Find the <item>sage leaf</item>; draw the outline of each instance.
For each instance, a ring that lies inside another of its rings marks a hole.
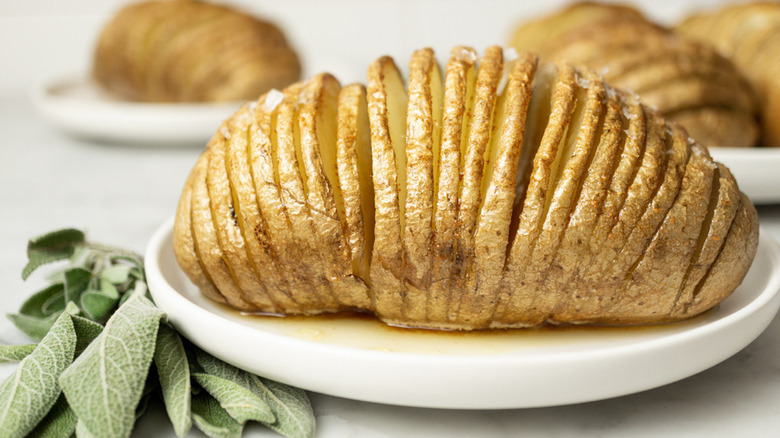
[[[142,394],[154,351],[157,331],[164,313],[143,296],[139,295],[132,298],[119,308],[107,322],[102,332],[60,377],[60,384],[71,407],[83,424],[81,428],[97,436],[128,437],[135,420],[135,411]]]
[[[269,404],[277,421],[266,426],[289,438],[309,438],[314,436],[316,421],[310,401],[305,391],[274,381],[255,376],[258,387],[262,394],[265,401]]]
[[[76,428],[77,422],[77,418],[75,414],[69,406],[64,396],[60,395],[54,405],[45,417],[38,424],[29,435],[38,438],[68,438],[72,436]]]
[[[64,290],[56,293],[48,298],[43,304],[40,309],[43,314],[47,316],[58,314],[62,312],[65,308],[66,304]]]
[[[97,434],[96,436],[81,419],[77,419],[76,434],[78,438],[97,438]]]
[[[241,423],[251,420],[267,423],[271,423],[276,420],[268,404],[249,389],[234,381],[213,375],[202,373],[194,373],[193,376],[198,384],[204,388],[211,396],[218,400],[221,406],[237,421]]]
[[[203,433],[212,438],[237,438],[241,436],[243,432],[243,425],[237,421],[222,407],[218,401],[205,392],[202,392],[192,397],[192,421]]]
[[[38,344],[25,344],[23,345],[4,345],[0,346],[0,363],[17,362],[22,360],[34,351]]]
[[[108,312],[114,308],[118,300],[107,296],[97,291],[87,290],[80,296],[80,304],[85,313],[91,318],[95,320],[99,320],[105,316]]]
[[[54,315],[43,317],[37,317],[20,314],[10,314],[6,316],[17,328],[31,338],[37,341],[42,340],[51,329],[59,315]]]
[[[184,436],[191,427],[191,379],[188,360],[183,343],[177,332],[166,324],[161,324],[157,336],[154,358],[164,402],[167,413],[176,434],[180,437]]]
[[[103,326],[91,320],[78,315],[71,315],[77,337],[76,352],[76,356],[78,356],[103,332]]]
[[[107,280],[101,277],[100,282],[100,293],[106,296],[114,299],[118,299],[120,295],[118,289],[114,284]]]
[[[65,278],[65,298],[67,302],[73,302],[78,303],[81,295],[87,289],[92,278],[92,273],[86,269],[77,267],[66,270],[64,274]]]
[[[114,284],[121,284],[127,281],[129,277],[130,273],[131,267],[130,265],[118,265],[105,268],[101,274],[101,279],[102,279]]]
[[[25,436],[46,415],[55,403],[61,391],[57,379],[73,361],[76,343],[76,334],[69,314],[63,313],[31,354],[21,361],[18,367],[0,387],[0,431],[9,436]]]
[[[199,364],[206,373],[234,381],[251,391],[271,408],[275,422],[259,420],[280,434],[290,437],[312,437],[315,429],[315,420],[311,404],[305,391],[287,386],[277,382],[261,378],[255,375],[232,366],[198,349],[196,356]]]
[[[45,264],[69,258],[74,252],[76,246],[84,242],[85,237],[82,231],[74,229],[64,229],[45,234],[32,239],[28,242],[27,253],[29,261],[22,271],[22,278],[26,279],[39,267]]]
[[[53,313],[46,313],[44,309],[48,301],[59,294],[64,293],[64,285],[60,283],[49,286],[35,293],[26,300],[19,309],[19,313],[24,315],[41,318],[49,316]]]

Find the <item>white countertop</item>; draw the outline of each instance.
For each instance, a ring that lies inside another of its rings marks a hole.
[[[2,313],[14,312],[26,297],[41,285],[39,277],[25,283],[21,279],[27,238],[65,226],[85,229],[92,240],[118,245],[142,252],[150,236],[160,224],[173,215],[182,183],[202,148],[198,147],[149,147],[106,144],[73,138],[47,124],[32,107],[27,90],[16,86],[23,79],[1,77],[0,96],[0,284]],[[502,437],[519,436],[646,437],[669,436],[702,437],[769,436],[780,429],[780,320],[779,316],[757,340],[728,360],[694,376],[663,387],[614,399],[559,407],[494,411],[454,411],[397,407],[347,400],[319,394],[311,394],[318,425],[317,437]],[[174,436],[158,406],[151,406],[152,412],[140,422],[133,436]],[[759,206],[760,224],[776,239],[780,239],[780,205]],[[0,318],[0,344],[27,342],[6,318]],[[245,436],[278,436],[262,428],[253,426]],[[6,54],[8,33],[0,32],[0,55]],[[21,25],[34,19],[13,17],[9,22]],[[4,364],[0,369],[3,378],[14,368]],[[190,436],[202,436],[193,430]],[[39,70],[33,76],[43,76]]]

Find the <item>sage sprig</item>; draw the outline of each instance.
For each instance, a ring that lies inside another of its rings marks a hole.
[[[304,391],[262,378],[232,366],[199,349],[178,334],[148,294],[142,258],[132,252],[87,241],[83,232],[72,228],[48,233],[29,241],[27,252],[29,260],[21,275],[26,279],[44,264],[67,261],[47,276],[51,284],[27,298],[16,314],[8,315],[9,320],[37,343],[0,347],[0,362],[19,361],[18,369],[0,386],[0,429],[2,436],[19,437],[27,435],[49,437],[129,436],[138,417],[142,415],[150,398],[161,398],[175,433],[184,437],[193,425],[210,437],[240,437],[248,421],[259,421],[287,438],[313,437],[315,422],[311,405]]]

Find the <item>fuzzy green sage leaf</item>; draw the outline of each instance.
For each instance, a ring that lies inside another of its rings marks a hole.
[[[39,236],[30,240],[27,247],[28,263],[24,268],[22,274],[23,279],[27,278],[40,266],[53,262],[69,258],[74,253],[76,246],[84,242],[85,236],[82,231],[75,229],[63,229]]]
[[[244,423],[251,420],[268,424],[274,422],[275,418],[268,404],[249,389],[235,381],[213,375],[202,373],[194,373],[193,376],[198,384],[220,403],[221,406],[236,420],[240,423]]]
[[[54,405],[48,413],[29,435],[38,438],[68,438],[72,436],[75,430],[77,422],[77,418],[75,414],[69,406],[64,396],[60,395]]]
[[[69,314],[63,313],[57,320],[49,332],[41,341],[32,353],[22,360],[18,367],[10,377],[0,385],[0,431],[9,436],[25,436],[47,414],[56,401],[61,392],[57,380],[73,361],[76,345],[76,334]]]
[[[314,436],[316,422],[312,407],[305,391],[274,381],[253,376],[258,379],[256,382],[266,402],[271,408],[276,419],[275,423],[267,424],[268,427],[289,438],[308,438]]]
[[[235,420],[220,404],[217,400],[212,397],[207,393],[203,392],[193,395],[192,402],[192,418],[193,422],[203,433],[212,438],[239,438],[242,434],[244,425]]]
[[[191,427],[191,379],[187,355],[182,341],[177,332],[166,324],[161,324],[157,336],[154,358],[154,362],[156,366],[166,410],[175,432],[180,437],[185,435]]]
[[[50,316],[42,317],[29,316],[24,314],[8,314],[7,317],[18,329],[34,340],[39,341],[45,337],[52,327],[59,315],[55,314]]]
[[[98,436],[125,437],[129,435],[135,421],[135,409],[142,395],[146,378],[154,351],[157,331],[164,313],[141,294],[130,299],[114,313],[101,333],[60,377],[60,384],[71,407],[83,424],[82,428]]]
[[[315,427],[315,419],[311,405],[305,391],[262,378],[237,368],[199,350],[196,354],[199,365],[209,374],[233,381],[252,392],[256,397],[264,401],[273,414],[274,421],[259,420],[278,433],[293,438],[306,438],[314,435]],[[222,401],[218,396],[218,400]]]
[[[32,353],[37,346],[37,344],[24,344],[22,345],[4,345],[0,346],[0,363],[17,362],[22,360]]]

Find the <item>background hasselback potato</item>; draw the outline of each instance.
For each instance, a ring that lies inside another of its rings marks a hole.
[[[624,6],[585,2],[574,4],[554,14],[519,25],[511,36],[511,45],[521,51],[534,51],[551,60],[561,58],[600,72],[609,83],[639,95],[643,103],[654,106],[667,119],[682,124],[695,139],[706,146],[755,146],[759,133],[757,105],[752,89],[733,64],[708,45],[678,37],[674,33],[647,20],[635,9]]]
[[[489,47],[480,58],[470,47],[455,47],[442,70],[430,49],[417,50],[410,59],[408,84],[391,58],[382,56],[368,68],[367,87],[357,84],[343,87],[328,73],[268,94],[242,108],[221,126],[194,167],[181,196],[174,228],[174,251],[184,271],[208,296],[240,309],[279,314],[311,314],[362,309],[391,324],[450,329],[533,326],[545,323],[641,324],[678,320],[704,312],[728,296],[740,284],[755,254],[758,231],[756,212],[726,167],[717,162],[677,124],[667,124],[656,112],[638,103],[632,96],[607,86],[599,76],[562,63],[539,64],[537,57]]]
[[[676,30],[680,34],[704,41],[713,45],[723,54],[735,63],[754,86],[761,101],[763,129],[762,143],[768,146],[780,146],[780,2],[757,2],[725,6],[718,11],[691,16],[677,25]]]
[[[223,6],[195,0],[150,0],[125,6],[105,25],[97,41],[93,59],[93,78],[104,88],[125,99],[154,102],[197,102],[249,100],[272,88],[280,88],[300,79],[300,65],[296,53],[287,43],[282,31],[273,24]]]

